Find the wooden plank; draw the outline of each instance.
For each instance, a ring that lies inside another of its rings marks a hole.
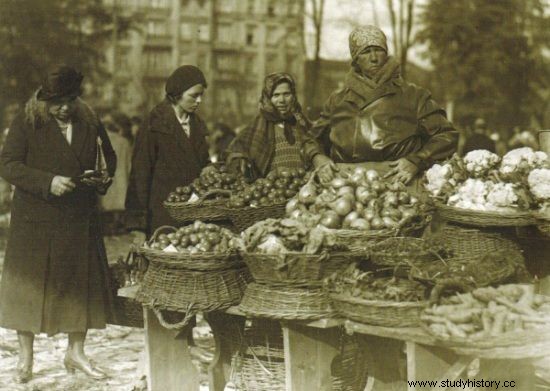
[[[407,381],[418,381],[454,380],[463,373],[467,366],[472,360],[470,357],[459,357],[450,350],[438,347],[417,344],[413,342],[406,342],[407,354]],[[408,384],[408,390],[429,390],[431,387],[413,387]]]
[[[341,329],[336,327],[327,329],[313,328],[291,322],[287,323],[283,323],[283,333],[285,353],[286,387],[286,391],[332,391],[331,365],[334,358],[339,352],[339,345]]]
[[[215,351],[213,360],[209,366],[209,387],[210,391],[223,391],[227,383],[230,379],[231,369],[231,362],[233,355],[237,352],[241,345],[245,324],[245,318],[237,315],[232,315],[217,311],[206,313],[204,315],[212,330],[214,337],[215,347]]]
[[[360,345],[365,355],[366,363],[368,374],[368,381],[365,390],[382,391],[403,391],[407,390],[406,376],[406,361],[403,342],[398,340],[370,335],[361,334],[358,339]]]
[[[117,294],[118,296],[132,299],[136,299],[135,298],[140,287],[139,284],[138,284],[127,287],[123,287],[118,289]]]
[[[311,321],[294,321],[296,322],[310,327],[323,328],[330,328],[340,326],[345,323],[345,319],[339,318],[322,318],[322,319]],[[245,317],[247,316],[240,310],[238,306],[232,306],[225,310],[225,313],[233,315],[237,315]]]
[[[149,309],[144,309],[145,329],[145,346],[147,358],[147,372],[148,390],[153,391],[199,391],[199,379],[198,370],[192,362],[188,347],[188,335],[192,330],[190,326],[186,327],[180,332],[169,330],[165,328],[161,325],[153,312]]]
[[[405,328],[385,327],[369,325],[364,324],[347,320],[345,323],[345,327],[348,332],[375,336],[394,339],[396,340],[414,342],[429,345],[436,345],[435,339],[420,328]]]

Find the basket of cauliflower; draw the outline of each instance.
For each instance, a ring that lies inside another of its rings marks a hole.
[[[550,162],[546,153],[528,148],[518,148],[501,157],[487,150],[479,150],[471,151],[463,157],[456,155],[442,164],[435,164],[426,173],[425,187],[435,202],[439,213],[445,220],[470,226],[489,227],[523,226],[536,224],[535,212],[544,208],[550,196],[550,178],[550,169]]]
[[[541,206],[535,215],[537,219],[537,227],[540,232],[546,236],[550,236],[550,168],[542,168],[540,169],[536,169],[530,172],[528,176],[528,182],[532,193]]]

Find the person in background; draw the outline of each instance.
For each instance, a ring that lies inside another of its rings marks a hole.
[[[0,289],[0,327],[17,330],[19,345],[19,355],[14,382],[25,383],[32,379],[34,334],[45,333],[50,336],[59,333],[68,333],[68,343],[64,364],[69,373],[77,370],[94,379],[103,379],[107,375],[92,363],[85,354],[84,347],[87,330],[91,328],[104,328],[113,311],[106,256],[97,216],[97,186],[85,184],[85,179],[78,179],[86,170],[95,170],[99,155],[103,155],[109,176],[115,175],[116,157],[104,128],[94,111],[80,98],[82,75],[73,68],[60,65],[51,72],[12,123],[3,149],[0,155],[0,175],[15,186],[11,221]]]
[[[206,137],[208,133],[206,125],[197,113],[207,85],[204,75],[200,69],[191,65],[184,65],[175,70],[168,78],[165,85],[166,96],[164,100],[152,109],[143,127],[138,132],[133,154],[129,185],[125,204],[127,209],[128,229],[145,231],[148,238],[159,226],[177,224],[169,215],[162,205],[169,193],[179,186],[187,185],[200,175],[201,171],[209,162],[208,147]]]
[[[209,134],[210,157],[213,162],[224,161],[226,157],[228,147],[235,137],[235,134],[231,128],[223,123],[217,121],[212,127],[210,135]]]
[[[447,119],[445,111],[433,99],[429,91],[401,79],[399,61],[388,55],[386,37],[382,30],[375,26],[357,27],[349,35],[349,46],[352,62],[352,67],[346,76],[344,86],[331,94],[311,132],[324,145],[325,151],[335,163],[360,163],[367,168],[377,170],[380,174],[397,181],[408,184],[420,177],[422,172],[436,162],[451,156],[457,149],[458,133]],[[319,171],[319,175],[331,176],[332,166],[328,162]]]
[[[131,124],[132,144],[133,146],[134,144],[138,133],[143,124],[143,121],[141,117],[137,116],[133,116],[130,118]]]
[[[536,138],[533,133],[528,130],[521,131],[520,127],[516,126],[513,130],[513,134],[508,143],[509,150],[524,147],[529,147],[535,150],[539,148],[538,142]]]
[[[117,169],[113,178],[113,182],[106,194],[99,199],[100,208],[103,212],[104,233],[107,235],[112,234],[118,234],[125,231],[124,219],[125,203],[128,185],[131,166],[132,150],[132,146],[129,140],[123,136],[125,130],[124,123],[121,125],[116,119],[121,117],[116,115],[107,115],[103,120],[107,133],[118,159]],[[126,134],[130,131],[129,120]]]
[[[280,72],[267,75],[264,81],[264,87],[260,98],[259,113],[250,125],[239,132],[228,148],[227,163],[231,170],[246,173],[246,167],[250,165],[252,178],[265,177],[269,171],[279,168],[306,168],[320,165],[326,159],[319,146],[308,133],[310,123],[304,115],[296,96],[296,83],[290,74]]]
[[[495,141],[491,139],[490,134],[485,121],[483,118],[477,118],[474,123],[473,130],[472,134],[466,138],[463,149],[462,153],[464,155],[471,151],[480,149],[487,150],[491,152],[496,153],[496,145]]]

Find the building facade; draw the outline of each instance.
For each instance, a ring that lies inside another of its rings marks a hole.
[[[304,16],[304,0],[104,0],[105,5],[112,8],[115,17],[125,18],[132,21],[129,29],[123,35],[114,31],[110,46],[106,50],[107,68],[109,72],[109,81],[97,89],[104,106],[115,106],[126,113],[139,114],[149,109],[163,97],[163,89],[166,78],[174,69],[183,64],[197,65],[204,71],[209,84],[202,108],[203,116],[212,121],[219,121],[235,126],[247,121],[257,112],[258,100],[265,74],[276,71],[287,71],[295,76],[300,88],[304,87],[304,57],[303,42]]]

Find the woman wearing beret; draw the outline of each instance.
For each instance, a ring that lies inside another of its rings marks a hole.
[[[116,165],[116,157],[101,122],[88,105],[80,99],[82,75],[72,68],[61,65],[51,73],[12,123],[3,149],[0,155],[0,175],[16,187],[12,207],[12,216],[0,289],[0,326],[17,330],[20,349],[15,381],[23,384],[32,378],[34,333],[54,334],[67,332],[69,341],[64,363],[69,373],[78,370],[95,379],[105,378],[105,373],[93,366],[84,353],[84,343],[87,330],[91,328],[104,328],[108,317],[112,314],[106,257],[97,219],[97,189],[93,181],[77,180],[81,173],[97,168],[98,158],[103,155],[108,173],[112,178]]]
[[[458,134],[451,123],[447,120],[444,110],[433,100],[429,91],[403,80],[400,76],[399,63],[393,57],[389,57],[385,34],[375,25],[355,28],[349,36],[349,44],[352,61],[352,67],[346,76],[344,87],[332,93],[326,103],[320,118],[314,125],[312,132],[321,141],[334,163],[363,163],[396,180],[407,184],[418,178],[423,171],[436,161],[445,159],[457,151]]]
[[[308,168],[326,162],[327,158],[322,154],[319,146],[308,134],[310,123],[304,115],[296,96],[296,83],[290,74],[280,72],[267,75],[264,81],[264,87],[260,98],[259,113],[251,124],[240,132],[228,148],[228,165],[234,170],[244,171],[247,164],[251,166],[253,172],[252,177],[265,177],[269,171],[279,168]]]
[[[175,70],[167,80],[165,87],[166,98],[152,110],[143,127],[138,133],[133,154],[129,187],[127,192],[126,205],[130,218],[129,228],[143,230],[149,237],[159,226],[176,224],[163,207],[162,203],[177,186],[186,186],[200,175],[201,170],[207,165],[209,160],[206,125],[196,112],[201,102],[207,83],[201,70],[194,66],[184,65]]]

